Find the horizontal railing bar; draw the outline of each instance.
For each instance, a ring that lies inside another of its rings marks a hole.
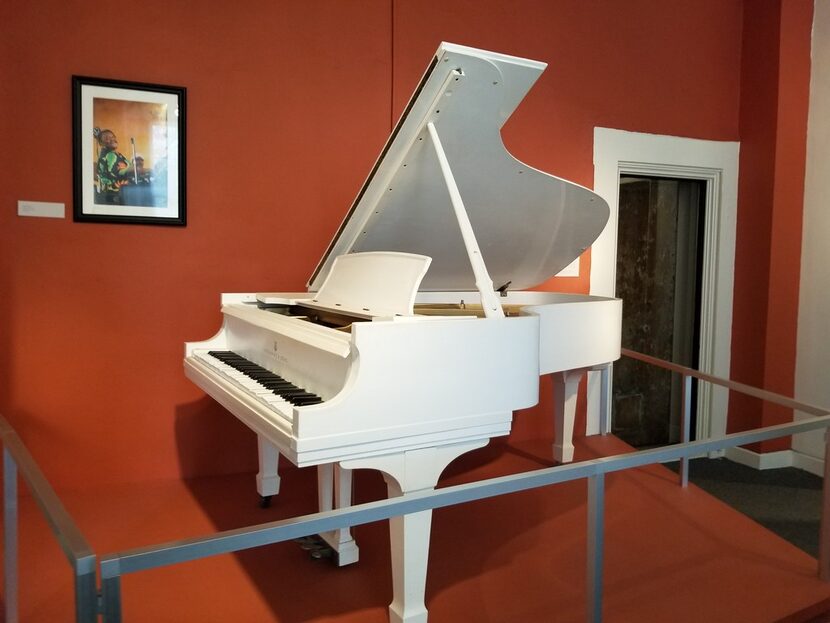
[[[18,467],[19,474],[25,481],[33,497],[36,501],[67,558],[77,573],[83,574],[95,571],[96,563],[95,554],[64,506],[24,444],[5,418],[0,414],[0,437],[4,446],[12,456]]]
[[[769,402],[817,416],[827,413],[827,409],[794,400],[776,393],[756,388],[748,385],[714,376],[691,368],[669,362],[631,350],[623,348],[621,354],[628,357],[668,370],[686,375],[748,395]]]
[[[830,414],[794,422],[726,435],[722,437],[568,464],[433,490],[410,493],[403,496],[237,529],[104,555],[100,558],[102,579],[111,578],[120,575],[270,544],[308,535],[377,521],[400,515],[453,505],[617,471],[676,460],[694,454],[710,452],[823,428],[830,426]]]

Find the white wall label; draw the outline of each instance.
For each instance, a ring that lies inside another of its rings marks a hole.
[[[19,200],[18,203],[18,216],[44,217],[53,218],[65,218],[65,203],[55,203]]]

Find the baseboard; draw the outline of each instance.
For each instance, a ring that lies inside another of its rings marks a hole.
[[[791,451],[793,455],[793,466],[813,474],[822,478],[824,474],[824,461],[821,459],[795,451]]]
[[[740,447],[727,448],[725,454],[726,458],[734,462],[748,466],[758,470],[770,469],[774,469],[793,466],[792,450],[779,451],[767,453],[759,453]]]
[[[758,453],[740,447],[726,448],[725,457],[730,460],[759,470],[774,469],[785,467],[794,467],[808,472],[818,476],[823,476],[824,466],[823,460],[791,450],[779,451],[767,453]]]

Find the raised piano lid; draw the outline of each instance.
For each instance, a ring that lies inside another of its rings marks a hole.
[[[547,65],[539,62],[447,43],[442,43],[352,206],[308,283],[310,292],[319,291],[338,256],[365,251],[397,251],[432,257],[432,264],[420,287],[428,292],[476,290],[473,272],[426,126],[429,121],[436,126],[484,259],[496,289],[510,282],[510,290],[527,288],[541,283],[570,264],[598,237],[608,220],[609,208],[603,199],[591,191],[528,166],[515,159],[502,144],[500,129]]]

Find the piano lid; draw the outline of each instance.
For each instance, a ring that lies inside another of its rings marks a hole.
[[[502,144],[500,129],[547,65],[539,62],[447,43],[442,43],[347,215],[310,280],[309,290],[318,291],[338,255],[370,251],[399,251],[432,257],[432,263],[420,289],[460,291],[476,289],[474,275],[426,124],[432,121],[439,135],[487,267],[497,289],[510,282],[511,291],[535,286],[562,270],[590,246],[604,228],[610,214],[606,202],[594,192],[528,166],[515,159]]]

